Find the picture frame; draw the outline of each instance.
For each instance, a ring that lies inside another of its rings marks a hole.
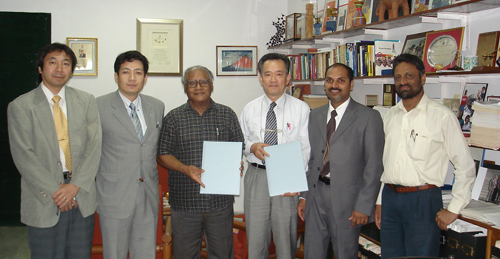
[[[369,107],[372,107],[378,105],[378,95],[366,95],[365,101],[365,105]]]
[[[464,90],[460,104],[458,119],[463,133],[466,136],[470,135],[470,131],[472,124],[472,119],[474,112],[472,106],[475,101],[483,101],[486,99],[486,95],[488,83],[466,83],[464,89]]]
[[[423,58],[425,47],[426,33],[432,31],[428,31],[426,32],[425,32],[414,34],[407,35],[402,49],[402,54],[404,53],[416,55],[418,57],[422,60],[423,60]]]
[[[462,46],[464,27],[459,27],[450,29],[428,32],[426,33],[426,37],[423,61],[424,63],[426,72],[435,72],[441,70],[445,70],[452,67],[457,66],[460,60],[460,53]]]
[[[169,76],[182,76],[183,68],[183,20],[179,19],[159,19],[137,18],[137,50],[147,57],[149,62],[149,68],[148,75]]]
[[[98,76],[98,38],[86,38],[70,37],[66,37],[66,45],[73,50],[75,54],[77,59],[77,63],[75,68],[73,72],[73,76]]]
[[[258,46],[216,46],[217,73],[215,74],[218,76],[256,76],[257,72],[258,52],[257,54]]]
[[[301,15],[300,13],[292,13],[294,14],[287,15],[286,18],[285,37],[285,41],[290,40],[294,40],[302,38],[298,35],[298,26],[297,21],[298,23],[298,17],[302,16]]]
[[[305,85],[294,85],[293,88],[293,92],[292,96],[298,99],[303,100],[304,90]]]

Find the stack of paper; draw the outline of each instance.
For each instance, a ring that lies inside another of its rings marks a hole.
[[[471,130],[470,144],[475,146],[487,148],[497,150],[500,148],[500,106],[498,102],[474,102],[472,108],[474,111]]]

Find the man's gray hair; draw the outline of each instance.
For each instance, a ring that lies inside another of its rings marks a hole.
[[[193,66],[186,69],[181,80],[183,85],[187,84],[187,76],[191,71],[195,70],[200,69],[206,72],[209,76],[210,83],[211,81],[212,83],[214,78],[212,72],[207,68],[203,66],[199,65],[196,66]]]

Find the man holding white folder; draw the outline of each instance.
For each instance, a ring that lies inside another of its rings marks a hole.
[[[273,240],[276,247],[277,258],[295,258],[297,225],[298,217],[296,211],[299,197],[294,193],[288,193],[282,196],[269,197],[269,192],[266,172],[265,157],[270,155],[263,148],[267,146],[297,141],[301,142],[304,164],[307,165],[310,149],[307,128],[310,108],[306,103],[296,98],[284,93],[290,79],[289,71],[290,63],[286,55],[275,53],[268,53],[261,58],[258,63],[259,80],[266,94],[252,101],[245,106],[240,118],[240,123],[245,139],[245,148],[244,153],[249,164],[244,181],[244,205],[249,258],[254,259],[269,258],[268,250],[271,240],[271,229],[273,233]]]

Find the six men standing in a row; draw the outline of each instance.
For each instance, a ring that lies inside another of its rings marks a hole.
[[[114,67],[118,90],[98,98],[66,85],[76,65],[76,56],[70,48],[56,42],[41,49],[36,60],[40,83],[37,88],[15,99],[8,107],[9,138],[13,159],[22,177],[21,221],[26,224],[32,258],[90,258],[94,225],[94,213],[97,209],[102,233],[104,258],[154,258],[159,200],[157,162],[169,169],[169,180],[174,258],[200,258],[201,239],[205,236],[208,258],[233,258],[233,196],[200,194],[203,141],[244,142],[243,152],[249,164],[244,181],[244,207],[250,258],[267,258],[272,235],[278,258],[295,258],[297,223],[299,217],[306,222],[305,258],[325,258],[330,241],[337,259],[357,258],[357,244],[361,226],[374,220],[381,230],[382,258],[413,256],[439,256],[439,229],[444,229],[457,218],[460,211],[469,201],[474,175],[474,164],[458,123],[450,110],[427,97],[422,89],[426,78],[422,61],[415,56],[403,53],[394,62],[395,89],[402,101],[390,109],[383,122],[379,113],[352,100],[349,95],[354,86],[352,69],[342,64],[334,64],[326,70],[324,90],[330,101],[325,105],[310,112],[307,104],[283,92],[290,81],[290,62],[284,54],[268,53],[258,61],[259,79],[265,94],[246,105],[239,119],[231,108],[214,102],[211,97],[214,88],[212,72],[203,66],[189,67],[181,80],[189,101],[164,116],[164,105],[160,100],[140,93],[147,81],[148,63],[147,58],[137,51],[127,51],[117,56]],[[263,147],[300,140],[307,171],[308,192],[287,194],[269,197],[265,160],[269,155]],[[440,188],[444,183],[449,160],[456,168],[452,202],[443,210]]]

